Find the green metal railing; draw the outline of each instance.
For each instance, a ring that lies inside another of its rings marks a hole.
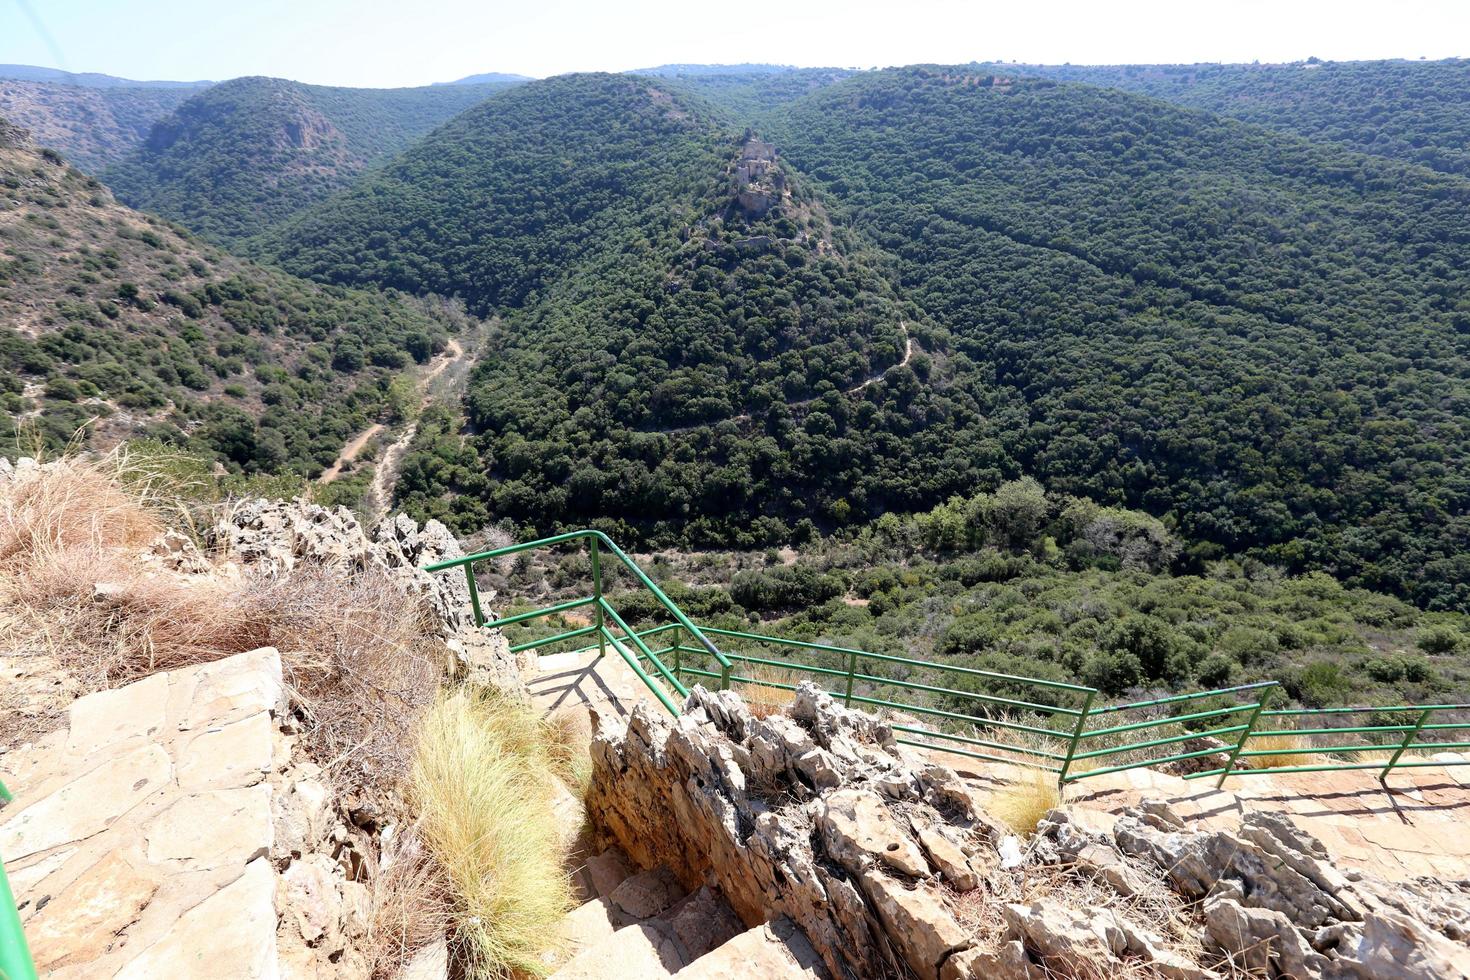
[[[1223,757],[1225,763],[1184,778],[1216,777],[1218,787],[1230,776],[1376,768],[1384,785],[1391,771],[1413,767],[1470,764],[1470,760],[1423,760],[1417,753],[1470,750],[1463,733],[1470,733],[1470,704],[1446,704],[1359,708],[1267,708],[1281,685],[1269,681],[1118,704],[1098,705],[1099,691],[1092,687],[693,623],[631,559],[600,531],[580,530],[428,566],[430,572],[464,568],[476,625],[496,629],[591,608],[594,623],[513,644],[513,653],[596,636],[600,658],[610,644],[671,714],[679,713],[674,699],[687,697],[686,679],[714,681],[721,690],[737,685],[794,692],[800,674],[843,703],[902,713],[890,722],[900,743],[980,760],[1026,766],[1056,774],[1059,785],[1136,768]],[[481,606],[473,565],[495,558],[586,541],[593,589],[588,596],[487,621]],[[655,599],[672,621],[634,631],[605,595],[600,558],[603,549],[612,554]],[[1262,747],[1261,738],[1287,736],[1311,739],[1326,736],[1392,736],[1395,741],[1346,745],[1301,744],[1287,749]],[[1404,723],[1335,727],[1330,720],[1370,712],[1404,716]],[[1327,758],[1318,764],[1285,766],[1261,764],[1285,754]],[[1384,752],[1386,760],[1354,762],[1355,753]],[[787,680],[758,675],[764,669],[787,673]],[[730,641],[722,650],[709,637]],[[1308,727],[1281,728],[1305,720]]]
[[[19,919],[18,909],[2,863],[0,863],[0,980],[36,980],[37,975]],[[0,781],[0,807],[12,802],[13,798],[4,783]]]
[[[671,616],[675,625],[687,630],[700,647],[720,664],[720,689],[728,688],[731,662],[640,567],[601,531],[585,529],[514,545],[430,565],[425,570],[432,573],[457,568],[464,569],[476,627],[500,628],[590,607],[595,620],[591,625],[511,646],[515,653],[573,639],[596,636],[601,658],[610,644],[640,679],[672,714],[678,711],[663,684],[669,686],[681,699],[688,696],[688,689],[608,602],[603,590],[601,557],[604,547]],[[574,542],[586,542],[592,582],[592,595],[486,622],[475,574],[475,564],[538,549],[551,548]],[[609,622],[638,648],[638,656],[632,655],[609,628]],[[664,683],[656,682],[641,664],[646,659]]]

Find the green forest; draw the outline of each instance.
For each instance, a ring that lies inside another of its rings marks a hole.
[[[368,167],[387,160],[442,123],[508,86],[508,82],[404,89],[355,89],[308,85],[274,78],[244,77],[215,85],[191,97],[154,125],[140,148],[103,170],[99,175],[124,203],[174,220],[211,241],[235,245],[347,186]]]
[[[988,65],[983,69],[1007,76],[1042,77],[1132,91],[1318,141],[1334,143],[1364,153],[1393,158],[1447,173],[1470,176],[1470,118],[1464,107],[1470,99],[1470,60],[1329,62],[1313,58],[1296,64],[1241,64],[1081,66]]]
[[[319,286],[229,257],[196,241],[167,223],[118,206],[100,183],[67,166],[56,153],[0,144],[0,306],[7,314],[0,331],[0,440],[26,451],[57,451],[79,437],[107,444],[138,435],[206,453],[239,472],[315,475],[334,460],[342,444],[371,420],[398,410],[393,381],[406,367],[430,358],[468,319],[452,307],[379,292]]]

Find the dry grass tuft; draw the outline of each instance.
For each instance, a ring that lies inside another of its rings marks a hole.
[[[987,812],[1018,834],[1029,834],[1034,832],[1038,823],[1047,812],[1061,804],[1061,794],[1055,774],[1045,770],[1017,766],[1009,771],[1006,781],[990,792],[985,804]]]
[[[737,688],[755,718],[764,718],[783,713],[795,700],[796,692],[776,685],[783,684],[795,686],[801,678],[794,671],[762,664],[748,664],[738,669],[739,673],[752,679],[752,683],[743,683]]]
[[[548,818],[552,802],[551,760],[543,722],[530,706],[493,692],[460,690],[441,698],[424,720],[413,772],[413,792],[426,845],[449,882],[455,943],[468,977],[489,978],[545,974],[547,969],[539,957],[553,935],[556,923],[574,905],[569,881],[562,868],[562,854],[555,821]]]
[[[1311,737],[1294,733],[1270,735],[1252,735],[1243,746],[1243,751],[1260,751],[1279,754],[1254,755],[1240,758],[1238,762],[1255,769],[1264,769],[1302,765],[1310,762],[1310,756],[1289,750],[1312,748],[1314,743]]]
[[[449,923],[447,886],[442,870],[434,861],[415,832],[411,830],[401,838],[402,842],[395,850],[384,854],[368,876],[370,911],[368,937],[363,945],[370,961],[370,977],[374,980],[389,980],[398,976],[417,951],[445,936]]]

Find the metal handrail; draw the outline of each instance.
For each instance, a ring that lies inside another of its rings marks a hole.
[[[604,619],[611,610],[603,594],[599,550],[605,546],[655,598],[680,626],[688,630],[704,649],[720,663],[722,672],[721,690],[727,687],[731,662],[640,567],[603,532],[593,529],[582,529],[428,565],[423,570],[433,573],[459,567],[464,568],[476,626],[496,628],[562,612],[584,605],[593,605],[596,617],[594,629],[598,636],[601,657],[605,653],[607,638]],[[588,541],[594,594],[588,598],[486,622],[474,572],[474,563],[584,539]],[[669,675],[657,657],[653,659],[661,674]],[[675,678],[675,689],[687,694]],[[650,653],[639,639],[642,654]]]
[[[698,626],[605,534],[588,528],[426,566],[430,573],[464,566],[477,625],[493,629],[590,606],[596,614],[596,623],[515,644],[512,652],[538,649],[558,642],[596,635],[600,657],[610,643],[671,714],[678,710],[659,680],[683,698],[688,695],[684,677],[716,680],[721,690],[739,684],[794,691],[798,685],[732,673],[732,665],[769,666],[832,682],[825,692],[846,704],[901,711],[937,721],[932,727],[894,723],[898,743],[1056,773],[1060,785],[1130,769],[1223,755],[1225,764],[1184,778],[1217,777],[1219,786],[1232,775],[1380,768],[1380,764],[1345,761],[1315,765],[1262,767],[1251,762],[1265,756],[1349,754],[1373,750],[1393,753],[1379,773],[1381,782],[1395,769],[1470,763],[1470,759],[1435,762],[1403,758],[1409,751],[1470,749],[1470,741],[1425,742],[1420,739],[1428,732],[1470,732],[1470,722],[1435,721],[1436,713],[1470,710],[1470,704],[1409,705],[1304,709],[1266,707],[1282,686],[1273,680],[1109,705],[1094,705],[1100,692],[1092,687],[745,631]],[[583,539],[588,542],[593,582],[592,595],[486,622],[472,568],[476,562]],[[674,620],[638,631],[630,627],[603,592],[599,557],[602,547],[613,553]],[[1395,745],[1307,746],[1276,751],[1250,748],[1251,739],[1287,734],[1403,734]],[[1278,729],[1262,719],[1324,718],[1367,712],[1412,713],[1404,724]],[[942,685],[945,676],[985,683],[1021,685],[1082,698],[1080,708]],[[708,637],[713,636],[826,655],[833,666],[722,651]],[[923,679],[884,676],[875,671],[882,664],[929,672]],[[1009,731],[1051,743],[1041,746],[996,740]],[[939,697],[944,707],[901,700],[906,691]],[[1143,733],[1156,736],[1095,747],[1097,741]],[[949,709],[959,699],[980,706],[975,714]],[[647,640],[671,632],[673,641],[653,649]],[[688,657],[713,656],[716,669],[689,662]],[[1187,743],[1220,738],[1221,744],[1189,749]],[[1130,755],[1135,757],[1099,767],[1093,763]],[[991,707],[1020,714],[1022,721],[992,711]],[[683,630],[698,644],[687,647]],[[614,638],[609,623],[624,634]]]
[[[36,980],[37,974],[19,918],[18,908],[2,861],[0,861],[0,980]],[[0,781],[0,805],[11,803],[14,799],[4,783]]]

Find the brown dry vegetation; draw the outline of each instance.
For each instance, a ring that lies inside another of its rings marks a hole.
[[[536,973],[550,923],[568,906],[569,889],[549,796],[556,777],[578,790],[591,775],[584,720],[570,714],[544,719],[527,706],[466,691],[440,698],[445,663],[426,608],[386,572],[300,564],[280,577],[209,560],[194,574],[172,570],[151,555],[152,545],[184,511],[167,480],[121,450],[104,456],[71,455],[0,485],[0,659],[31,662],[76,678],[46,704],[0,702],[0,745],[32,737],[60,722],[71,699],[80,694],[268,645],[278,648],[303,731],[300,743],[326,771],[339,796],[369,795],[403,829],[381,856],[368,849],[371,910],[369,953],[375,978],[394,977],[415,951],[450,930],[468,976]]]
[[[384,572],[373,570],[351,574],[307,565],[278,580],[256,573],[182,575],[144,559],[150,544],[163,533],[166,517],[183,509],[160,490],[160,482],[121,451],[98,457],[67,456],[28,476],[0,485],[0,627],[0,648],[19,656],[45,655],[60,663],[89,690],[111,687],[157,671],[172,670],[268,645],[278,648],[311,730],[310,742],[332,774],[348,786],[385,786],[407,775],[414,728],[438,687],[440,668],[428,640],[427,611]],[[0,719],[0,736],[14,737],[25,718]],[[32,728],[42,728],[64,705],[29,719]]]

